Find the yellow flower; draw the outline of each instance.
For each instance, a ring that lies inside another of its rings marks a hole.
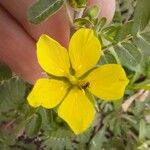
[[[51,38],[46,35],[42,35],[37,43],[37,55],[38,61],[42,68],[50,75],[55,78],[47,79],[39,79],[35,84],[32,90],[27,99],[30,105],[34,107],[42,106],[48,109],[53,108],[59,105],[58,110],[58,115],[67,122],[73,131],[77,134],[81,133],[87,129],[90,126],[95,114],[95,110],[93,105],[86,94],[86,90],[90,91],[94,95],[102,99],[110,100],[114,100],[119,99],[123,96],[125,88],[128,83],[128,80],[124,71],[120,64],[111,64],[95,67],[100,57],[101,53],[101,45],[99,41],[94,34],[92,30],[88,29],[79,29],[72,37],[69,46],[69,52],[57,42]]]

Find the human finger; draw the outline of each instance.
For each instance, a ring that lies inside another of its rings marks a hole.
[[[38,64],[36,56],[35,45],[35,44],[31,37],[25,32],[24,31],[6,12],[7,11],[3,10],[0,6],[0,60],[6,63],[13,71],[19,75],[25,80],[31,83],[34,83],[34,81],[42,76],[42,70]]]
[[[65,12],[64,8],[60,8],[62,9],[60,10],[52,16],[46,21],[41,23],[42,24],[35,25],[31,24],[27,19],[27,11],[30,6],[37,1],[33,0],[26,0],[28,1],[22,0],[1,0],[0,3],[12,16],[16,19],[29,34],[32,37],[36,40],[38,39],[40,35],[44,33],[49,35],[53,38],[55,39],[63,45],[67,47],[68,45],[70,33],[70,30],[68,21],[67,16]]]

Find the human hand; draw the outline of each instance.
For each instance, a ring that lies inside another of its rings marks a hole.
[[[69,42],[69,37],[70,33],[69,22],[67,17],[63,8],[45,22],[38,25],[34,25],[28,22],[26,16],[27,9],[36,1],[34,0],[27,1],[23,0],[9,0],[1,0],[0,3],[0,60],[4,62],[17,74],[25,80],[32,84],[39,78],[44,77],[43,71],[39,65],[37,61],[36,54],[36,49],[35,44],[39,36],[43,33],[47,34],[58,41],[64,46],[67,47]],[[115,0],[89,0],[89,4],[93,4],[95,3],[101,6],[101,15],[106,17],[110,21],[111,21],[115,11]]]

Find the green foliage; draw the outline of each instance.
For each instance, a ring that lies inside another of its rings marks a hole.
[[[91,6],[91,7],[87,9],[86,14],[90,19],[97,18],[99,14],[100,10],[100,8],[96,5],[95,5]]]
[[[145,120],[141,119],[139,125],[139,139],[140,141],[144,141],[144,140],[146,137],[147,133],[146,129],[147,129]]]
[[[145,74],[145,63],[147,63],[147,58],[149,55],[150,44],[149,37],[150,32],[149,28],[150,26],[149,22],[150,18],[149,14],[150,7],[149,2],[143,1],[139,1],[141,2],[137,2],[137,6],[135,11],[134,16],[132,21],[129,20],[127,23],[123,24],[115,25],[115,24],[103,29],[99,34],[101,35],[104,46],[103,50],[105,56],[106,51],[110,51],[114,56],[115,57],[117,62],[122,64],[122,65],[135,72],[139,72],[143,74]],[[145,9],[144,10],[144,11],[141,10]],[[147,5],[146,7],[144,6]],[[140,14],[138,13],[141,12]]]
[[[112,63],[113,64],[117,64],[117,61],[115,57],[112,53],[113,52],[107,51],[106,50],[105,55],[103,52],[99,63],[100,64],[108,64]]]
[[[13,108],[24,103],[25,101],[26,86],[24,82],[18,78],[12,78],[8,80],[2,82],[0,86],[0,101],[1,105],[8,105]]]
[[[140,62],[141,64],[142,58],[142,54],[140,50],[135,46],[131,43],[129,42],[125,42],[121,44],[121,42],[120,44],[119,42],[115,48],[115,52],[116,52],[119,59],[122,65],[123,65],[132,70],[136,71],[138,69]]]
[[[77,27],[84,27],[86,25],[90,25],[91,23],[91,21],[87,18],[78,18],[74,20],[74,25]]]
[[[71,131],[68,131],[62,128],[57,129],[56,131],[52,131],[48,133],[48,134],[43,137],[44,142],[42,144],[42,148],[43,146],[45,150],[47,149],[56,150],[62,150],[66,149],[73,150],[75,147],[75,143],[72,142],[72,138],[70,132]]]
[[[135,98],[134,102],[133,102],[125,113],[122,108],[122,103],[126,102],[125,99],[135,94],[135,90],[150,90],[150,10],[150,0],[117,0],[117,8],[113,23],[109,24],[106,23],[106,18],[99,18],[99,8],[95,5],[85,9],[82,16],[73,18],[72,25],[73,30],[83,27],[87,27],[92,28],[102,44],[102,53],[99,65],[114,63],[118,63],[124,66],[130,80],[130,83],[126,91],[124,98],[117,102],[113,102],[97,100],[96,110],[97,110],[96,116],[91,128],[81,135],[74,135],[70,129],[64,121],[58,117],[55,109],[33,108],[28,105],[26,98],[32,86],[26,83],[17,77],[12,77],[12,74],[9,68],[2,64],[0,64],[0,149],[29,150],[67,150],[137,150],[148,150],[150,143],[150,95],[146,95],[144,99],[140,97]],[[42,22],[61,8],[64,3],[64,0],[39,0],[28,10],[28,18],[31,22],[36,24]],[[75,11],[75,15],[85,8],[86,0],[70,0],[68,1]]]
[[[36,136],[39,132],[41,127],[42,119],[40,115],[41,114],[36,113],[32,115],[29,119],[26,125],[26,129],[25,129],[27,136],[32,137]]]
[[[75,8],[81,8],[86,6],[86,1],[88,0],[68,0],[68,1],[70,5],[71,6]]]
[[[41,22],[47,18],[48,16],[52,16],[57,11],[61,8],[64,2],[64,0],[40,0],[37,2],[32,6],[30,8],[28,12],[28,20],[33,23],[36,24],[40,23]]]
[[[90,146],[89,145],[89,150],[100,150],[98,149],[102,148],[103,144],[106,139],[105,137],[106,127],[105,126],[100,129],[102,130],[100,130],[96,133],[92,139],[89,144]]]
[[[116,1],[117,5],[115,6],[117,6],[115,15],[113,20],[115,21],[113,22],[123,23],[121,22],[126,22],[130,19],[132,19],[134,11],[135,3],[136,5],[137,0],[118,0]]]
[[[134,15],[134,20],[133,24],[132,31],[133,34],[137,34],[137,32],[141,31],[148,25],[150,18],[150,1],[144,0],[138,0]]]
[[[5,63],[0,63],[0,81],[8,79],[12,77],[12,73],[9,67],[4,64]]]

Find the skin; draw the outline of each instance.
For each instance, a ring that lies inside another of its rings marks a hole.
[[[36,54],[36,42],[41,34],[44,33],[50,36],[55,39],[67,48],[68,47],[70,32],[69,21],[65,12],[65,7],[60,10],[48,20],[38,25],[34,25],[28,22],[26,16],[27,9],[36,1],[34,0],[10,0],[1,0],[0,3],[0,61],[5,63],[17,74],[26,81],[32,84],[34,84],[36,80],[44,76],[43,71],[39,65],[37,61]],[[95,3],[101,6],[101,16],[105,16],[109,22],[111,21],[115,11],[115,0],[89,0],[88,5],[95,4]]]

